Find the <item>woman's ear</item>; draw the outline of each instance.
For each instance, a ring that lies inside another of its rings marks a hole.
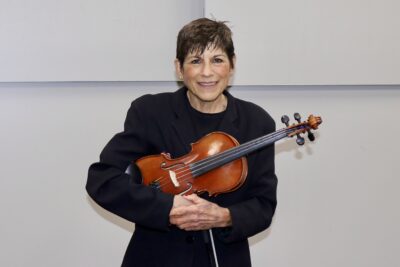
[[[236,55],[233,55],[232,60],[232,64],[230,72],[230,75],[233,75],[235,67],[236,67]]]
[[[236,55],[233,55],[232,60],[232,65],[233,63],[232,69],[235,69],[236,65]]]
[[[183,80],[183,71],[181,67],[180,61],[177,59],[176,58],[174,62],[175,66],[175,69],[177,77],[179,80]]]

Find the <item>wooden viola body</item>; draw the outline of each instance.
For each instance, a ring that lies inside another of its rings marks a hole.
[[[190,153],[179,158],[171,159],[170,154],[164,153],[144,157],[135,162],[141,171],[143,184],[156,188],[164,192],[176,195],[180,194],[187,195],[193,193],[198,193],[207,192],[211,196],[215,196],[221,193],[233,191],[243,184],[247,175],[247,161],[245,157],[239,158],[224,164],[222,168],[215,168],[216,161],[218,164],[218,155],[222,152],[239,145],[236,139],[226,133],[220,132],[214,132],[205,136],[195,143],[191,145],[192,149]]]

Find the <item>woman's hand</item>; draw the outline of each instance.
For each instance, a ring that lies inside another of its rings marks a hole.
[[[173,206],[171,210],[178,207],[184,206],[188,206],[193,204],[193,202],[189,200],[184,197],[179,195],[175,195],[173,201]]]
[[[174,205],[170,212],[169,219],[170,217],[170,223],[175,225],[179,228],[187,231],[204,230],[216,227],[225,227],[231,225],[231,218],[229,210],[221,207],[216,204],[203,199],[194,194],[187,196],[181,197],[186,200],[188,205],[180,205],[175,206],[175,197],[174,200]]]

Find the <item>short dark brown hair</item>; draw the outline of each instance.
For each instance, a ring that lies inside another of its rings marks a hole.
[[[188,54],[195,51],[202,54],[206,48],[219,48],[227,54],[231,67],[234,68],[233,59],[235,55],[234,51],[234,47],[232,39],[232,32],[226,24],[226,22],[213,20],[206,18],[201,18],[191,22],[183,27],[180,31],[177,38],[177,43],[176,56],[182,68],[185,59]]]

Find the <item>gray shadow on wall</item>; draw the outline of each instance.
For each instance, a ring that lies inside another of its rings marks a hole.
[[[134,229],[134,223],[133,223],[122,218],[106,210],[100,206],[95,202],[94,202],[87,194],[86,199],[89,204],[93,209],[98,214],[103,218],[108,221],[131,233],[133,233]]]
[[[284,140],[280,142],[275,144],[275,156],[281,153],[294,152],[294,157],[297,161],[301,159],[306,155],[312,155],[313,153],[312,147],[313,143],[318,141],[319,133],[313,132],[315,136],[315,141],[311,143],[305,135],[301,135],[306,139],[304,146],[299,146],[296,142],[296,137],[282,139]],[[275,215],[269,228],[262,232],[250,238],[249,241],[250,247],[262,241],[267,238],[273,230],[274,220],[275,222]],[[279,202],[277,208],[279,210]]]
[[[258,234],[257,234],[249,239],[249,243],[250,247],[258,243],[263,241],[264,239],[268,238],[272,231],[273,226],[275,218],[274,216],[273,218],[270,227],[264,231]]]

